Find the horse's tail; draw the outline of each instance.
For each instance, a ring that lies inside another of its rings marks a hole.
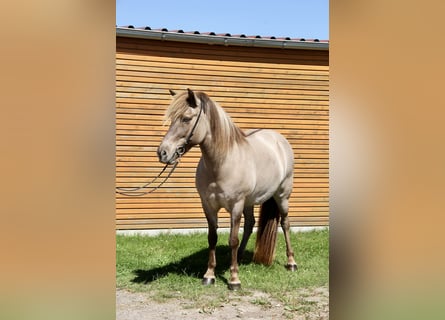
[[[275,251],[279,218],[279,210],[276,202],[273,197],[272,197],[261,205],[260,211],[259,224],[258,228],[256,241],[255,252],[253,258],[253,262],[260,263],[266,265],[271,265],[273,261],[275,255]]]

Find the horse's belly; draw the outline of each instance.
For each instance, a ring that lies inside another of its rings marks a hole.
[[[215,209],[223,208],[229,211],[234,207],[234,205],[240,201],[244,201],[244,206],[251,206],[261,204],[273,196],[278,188],[278,184],[276,183],[265,185],[250,186],[250,188],[240,187],[240,185],[224,186],[214,182],[212,182],[204,189],[198,190],[201,197],[211,207]]]
[[[251,194],[246,197],[246,202],[251,205],[255,205],[260,204],[264,202],[273,196],[278,187],[278,185],[273,184],[275,185],[255,186],[257,187],[253,190]]]

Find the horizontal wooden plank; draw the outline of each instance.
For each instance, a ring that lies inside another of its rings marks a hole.
[[[128,135],[121,134],[117,134],[116,139],[117,145],[129,145],[154,146],[158,146],[166,132],[168,128],[164,128],[164,131],[160,132],[159,130],[153,133],[153,135],[136,135],[132,134]],[[298,132],[292,131],[287,133],[280,130],[276,130],[281,133],[290,141],[295,142],[291,144],[296,148],[300,145],[314,145],[329,144],[328,136],[326,139],[320,139],[320,135],[312,136],[304,135]]]
[[[290,103],[284,103],[278,104],[271,101],[259,103],[253,103],[250,101],[244,104],[239,104],[223,99],[216,99],[211,95],[211,99],[220,104],[229,115],[239,114],[238,112],[246,113],[273,114],[282,114],[286,113],[290,116],[295,115],[324,115],[329,114],[329,104],[327,100],[316,101],[309,103],[310,100],[301,100],[301,104],[295,104],[295,99]],[[168,106],[172,102],[171,97],[166,96],[161,99],[151,99],[151,97],[147,97],[146,99],[138,99],[116,98],[116,112],[124,114],[149,115],[154,116],[163,117]]]
[[[117,206],[118,211],[117,215],[126,214],[124,210],[129,209],[129,210],[134,209],[140,210],[144,212],[157,211],[160,207],[162,205],[162,208],[167,209],[174,211],[181,211],[181,209],[192,209],[196,212],[204,212],[200,204],[201,203],[189,202],[182,201],[184,202],[176,201],[178,202],[174,202],[150,203],[142,203],[121,204]],[[291,210],[299,210],[307,207],[311,208],[320,207],[325,208],[329,207],[329,202],[321,202],[311,202],[295,203],[290,206]]]
[[[166,220],[175,218],[179,220],[184,219],[205,219],[205,215],[202,208],[189,209],[193,212],[186,212],[172,208],[167,208],[159,209],[148,209],[145,211],[132,211],[132,209],[119,209],[118,212],[125,211],[125,213],[116,214],[115,219],[118,220],[128,220],[145,219],[149,220],[162,219]],[[322,207],[318,208],[312,207],[306,207],[292,208],[291,206],[288,217],[291,218],[300,218],[320,217],[322,216],[329,217],[329,207]],[[231,217],[230,215],[225,209],[221,209],[218,213],[218,220]],[[255,217],[259,219],[259,207],[255,209]]]
[[[272,91],[264,89],[254,90],[243,90],[246,88],[238,88],[238,90],[222,91],[219,87],[217,91],[215,90],[192,88],[196,91],[202,91],[207,93],[211,97],[218,97],[222,98],[227,97],[236,97],[241,96],[245,98],[281,99],[285,99],[287,100],[310,96],[315,98],[329,100],[329,92],[322,90],[313,90],[297,89],[285,91]],[[165,94],[165,90],[157,88],[145,88],[130,86],[123,87],[121,86],[116,88],[116,92],[130,94],[139,94],[143,96],[150,95],[162,96]]]
[[[135,153],[139,150],[136,148],[140,148],[141,152],[150,152],[150,154],[153,158],[157,157],[155,153],[162,140],[161,138],[155,138],[151,139],[145,135],[139,139],[139,136],[132,136],[128,137],[120,136],[116,138],[116,147],[117,152],[122,152],[118,149],[123,148],[128,148],[127,151],[134,150]],[[291,144],[294,151],[294,154],[299,152],[299,150],[329,150],[329,140],[318,139],[316,140],[309,140],[307,139],[303,140],[287,139]],[[141,139],[146,137],[148,139]],[[314,142],[320,142],[318,144]]]
[[[132,172],[137,175],[150,175],[154,176],[158,174],[164,166],[164,165],[158,162],[156,158],[151,161],[146,163],[146,165],[140,166],[134,166],[129,165],[127,166],[122,163],[118,166],[116,166],[116,174],[124,174],[128,172]],[[182,162],[178,165],[175,171],[175,175],[187,175],[194,174],[196,170],[197,162],[198,161],[185,164]],[[294,163],[294,174],[305,173],[305,174],[314,173],[327,173],[328,171],[315,168],[307,168],[303,171],[300,170],[296,171],[295,170],[300,168],[304,168],[304,163]],[[165,174],[170,170],[171,169],[166,169]],[[309,162],[305,163],[307,164],[311,163]]]
[[[171,218],[175,216],[179,218],[196,217],[203,217],[204,212],[201,206],[187,207],[178,207],[172,206],[170,207],[158,206],[154,208],[148,206],[143,208],[121,208],[117,211],[116,216],[121,219],[126,218],[130,219],[135,218]],[[328,214],[329,209],[329,205],[311,206],[297,206],[293,204],[289,206],[289,216],[325,215]],[[219,215],[230,214],[224,209],[220,209]],[[259,206],[255,206],[255,213],[256,217],[259,213]]]
[[[208,59],[204,56],[202,56],[198,59],[189,58],[185,56],[181,57],[176,57],[152,55],[143,54],[139,55],[117,52],[116,57],[117,61],[121,61],[123,64],[127,62],[141,64],[164,63],[178,63],[179,60],[181,64],[192,65],[196,66],[196,65],[212,67],[216,65],[224,67],[244,67],[248,66],[252,68],[265,68],[288,69],[300,69],[313,71],[328,71],[330,66],[323,66],[312,64],[279,63],[264,63],[256,61],[244,62],[229,60],[224,61],[220,60],[216,64],[214,60]]]
[[[120,187],[124,187],[128,185],[137,186],[142,186],[152,181],[158,174],[152,174],[136,173],[132,171],[125,172],[120,172],[116,174],[116,186]],[[294,173],[294,177],[296,185],[303,179],[323,179],[327,181],[329,180],[329,172],[323,173],[318,172],[314,173],[310,172],[310,173],[301,172],[300,169],[298,173]],[[178,178],[187,178],[194,179],[195,176],[195,172],[188,173],[174,173],[174,176]],[[158,182],[160,183],[165,176],[166,178],[166,174],[161,177],[157,179],[152,183]],[[327,169],[322,169],[323,171],[327,171]]]
[[[241,128],[246,124],[250,126],[253,123],[258,123],[255,127],[261,128],[261,124],[270,122],[272,120],[278,124],[291,124],[322,125],[329,126],[329,116],[309,114],[287,114],[276,112],[267,113],[253,112],[244,112],[240,111],[236,113],[232,112],[227,112],[234,123]],[[127,114],[119,113],[116,119],[116,124],[121,125],[126,125],[124,124],[150,126],[154,128],[154,129],[167,131],[170,122],[165,122],[165,118],[163,114],[144,114],[146,115],[138,114]]]
[[[153,212],[147,213],[142,209],[120,209],[117,215],[116,219],[157,219],[161,218],[166,219],[175,218],[179,219],[204,217],[203,211],[198,209],[193,208],[189,209],[187,208],[182,210],[178,209],[168,208],[158,208]],[[290,209],[289,216],[307,217],[312,215],[321,216],[329,216],[329,211],[327,207],[301,207],[297,209]],[[219,215],[221,215],[224,211],[223,209]]]
[[[289,121],[283,122],[275,121],[259,123],[251,122],[240,123],[238,120],[238,127],[245,131],[249,130],[268,129],[274,130],[280,133],[289,140],[293,138],[293,135],[300,135],[304,134],[317,135],[328,135],[329,131],[329,125],[320,124],[294,123]],[[124,136],[137,136],[135,135],[156,137],[156,141],[160,142],[167,132],[168,128],[158,128],[154,126],[123,124],[116,124],[115,126],[117,135]],[[126,138],[120,138],[123,140]]]
[[[122,223],[126,223],[130,222],[135,223],[157,223],[163,221],[167,224],[169,223],[187,223],[191,221],[198,223],[202,223],[203,225],[207,226],[207,222],[205,217],[202,212],[201,216],[182,218],[184,217],[176,217],[172,216],[168,217],[148,218],[143,218],[139,217],[133,218],[128,218],[116,217],[116,221]],[[297,215],[289,216],[290,221],[320,220],[326,221],[326,217],[328,220],[330,215],[323,212],[317,213],[315,212],[311,215]],[[221,224],[225,222],[230,222],[230,215],[226,212],[220,211],[218,214],[218,224],[221,228]],[[244,219],[242,219],[240,224],[244,224]],[[257,213],[254,217],[258,218]]]
[[[135,42],[133,38],[131,43],[124,41],[117,40],[116,52],[130,54],[136,57],[143,56],[151,56],[170,57],[175,59],[187,57],[193,59],[206,59],[216,61],[239,61],[243,63],[247,63],[251,62],[256,63],[260,62],[267,63],[288,63],[306,65],[318,65],[328,67],[329,53],[316,50],[280,50],[268,48],[227,46],[229,47],[200,44],[192,44],[173,42],[165,42],[160,46],[158,41],[145,40],[142,42]]]
[[[299,157],[295,159],[294,170],[300,168],[305,168],[304,165],[317,164],[321,164],[328,163],[328,154],[323,154],[325,155],[320,155],[303,158]],[[198,160],[195,162],[189,162],[186,166],[184,163],[184,158],[181,163],[177,168],[175,172],[175,176],[185,175],[186,176],[194,175],[197,166]],[[161,172],[163,165],[154,159],[150,162],[142,162],[146,164],[138,167],[148,170],[143,173],[148,175],[154,176]],[[130,157],[125,159],[125,161],[120,158],[118,159],[119,165],[118,167],[123,168],[127,167],[127,169],[120,169],[121,172],[134,172],[139,173],[138,168],[135,170],[133,170],[133,166],[131,166],[134,162],[138,162],[135,164],[139,164],[140,159],[134,159]],[[170,169],[166,169],[164,175],[166,175],[172,169],[168,168]],[[314,168],[307,167],[307,169],[312,169]],[[296,174],[300,172],[299,170]],[[312,171],[308,171],[308,173]]]
[[[162,42],[161,46],[159,41],[153,40],[127,39],[118,37],[116,43],[116,52],[123,52],[137,56],[146,55],[177,58],[189,57],[195,59],[210,59],[218,61],[230,61],[255,62],[262,61],[260,62],[274,63],[288,61],[293,64],[298,64],[301,60],[301,64],[315,65],[318,64],[328,66],[329,52],[316,50],[287,50],[268,48],[248,47],[226,46],[219,46],[203,44],[194,44],[182,42]]]
[[[272,73],[268,74],[259,72],[257,73],[248,73],[248,71],[241,72],[221,70],[205,70],[183,69],[169,68],[168,66],[162,67],[142,66],[120,65],[116,65],[116,74],[128,74],[128,72],[133,72],[142,76],[151,76],[156,74],[158,77],[165,76],[187,75],[188,77],[201,76],[213,77],[214,76],[222,77],[227,80],[241,78],[247,78],[254,79],[258,81],[263,80],[267,82],[275,79],[300,80],[305,80],[328,81],[329,79],[327,74],[314,74],[296,71],[280,74]]]
[[[317,65],[322,66],[325,68],[329,68],[325,64],[326,62],[322,60],[315,61],[315,60],[306,59],[302,58],[303,59],[298,59],[293,61],[297,65],[302,66],[306,65],[309,66],[313,66]],[[162,57],[170,57],[175,58],[179,61],[185,57],[188,57],[192,59],[198,59],[202,58],[209,59],[213,59],[217,56],[213,55],[209,55],[205,56],[198,54],[192,56],[172,53],[174,54],[167,54]],[[216,64],[222,61],[238,61],[252,63],[259,63],[255,58],[243,57],[235,57],[235,59],[227,60],[227,58],[233,58],[233,56],[221,55],[219,60],[215,62]],[[269,57],[262,59],[262,63],[268,64],[272,64],[289,63],[289,61],[281,59],[280,57]],[[303,67],[300,68],[303,69]]]
[[[116,222],[130,223],[128,222],[137,223],[147,223],[147,224],[160,222],[163,221],[167,224],[170,222],[175,223],[186,223],[192,221],[199,223],[201,223],[205,226],[207,226],[207,222],[205,217],[203,213],[199,216],[189,217],[176,217],[172,215],[168,216],[156,217],[148,217],[150,218],[138,216],[134,218],[130,218],[116,217]],[[288,217],[290,221],[320,220],[329,219],[329,215],[324,212],[314,212],[313,214],[293,215]],[[230,215],[224,211],[220,211],[218,214],[218,226],[220,227],[225,222],[230,222]],[[241,226],[244,222],[244,219],[241,220]],[[255,217],[258,218],[258,214],[255,214]]]
[[[329,77],[329,70],[326,68],[313,68],[297,65],[287,64],[287,67],[279,64],[235,64],[235,65],[228,63],[207,64],[199,63],[199,60],[194,60],[191,62],[187,62],[182,59],[163,59],[159,61],[154,59],[150,60],[132,59],[121,59],[117,56],[116,63],[117,69],[125,69],[126,67],[137,70],[144,70],[143,67],[154,68],[158,68],[162,69],[167,68],[173,68],[176,72],[180,73],[180,70],[187,70],[195,72],[204,72],[210,70],[227,72],[257,74],[273,75],[272,76],[284,74],[312,75],[314,74]]]
[[[162,199],[175,198],[179,199],[193,197],[199,200],[199,196],[195,187],[185,188],[169,188],[161,187],[153,193],[142,196],[144,198],[157,198],[161,203]],[[313,197],[324,198],[329,197],[329,187],[323,188],[301,188],[295,185],[291,195],[291,199],[298,199],[309,198]],[[140,196],[131,196],[116,194],[116,199],[132,199],[138,201],[142,197]]]
[[[281,131],[298,130],[308,132],[311,134],[327,134],[329,130],[329,124],[321,124],[305,123],[303,120],[301,123],[297,121],[295,122],[283,120],[283,121],[276,120],[271,123],[244,122],[238,121],[239,126],[245,129],[251,129],[260,127],[264,129],[276,129]],[[136,124],[116,124],[115,127],[117,133],[122,134],[138,132],[145,132],[145,134],[152,134],[150,132],[156,130],[153,126],[149,126]],[[168,129],[164,129],[162,133],[165,135]]]
[[[328,163],[327,161],[321,163],[315,162],[308,162],[298,163],[294,165],[294,173],[296,176],[300,172],[305,172],[305,170],[310,169],[323,169],[327,170],[329,168]],[[126,163],[119,163],[118,162],[117,167],[122,168],[122,170],[131,171],[134,169],[141,169],[149,167],[150,166],[145,163],[140,163],[128,162]],[[158,172],[162,171],[162,166],[156,167],[153,166],[153,168],[158,168]],[[194,169],[197,167],[195,166],[191,165],[187,167],[189,168]]]
[[[194,219],[147,219],[117,220],[117,229],[123,230],[128,229],[151,229],[196,228],[202,228],[207,231],[207,223],[205,218],[198,218]],[[329,216],[312,216],[310,217],[293,217],[289,218],[291,227],[302,226],[327,226],[329,223]],[[228,228],[230,225],[229,219],[219,218],[219,228]],[[243,226],[243,220],[240,225]]]
[[[168,208],[177,211],[187,208],[195,212],[203,213],[203,211],[200,200],[199,198],[180,197],[176,198],[166,198],[162,201],[158,199],[157,203],[154,198],[149,201],[141,201],[141,197],[122,197],[117,203],[116,214],[122,213],[121,209],[136,209],[148,212],[158,212],[157,209],[164,208],[164,209]],[[298,197],[292,196],[290,204],[291,211],[299,210],[301,208],[309,208],[316,207],[325,208],[329,207],[329,201],[326,201],[327,196],[326,193],[324,198],[314,198],[308,197],[306,202],[304,197]],[[255,210],[259,210],[260,205],[255,206]],[[181,208],[181,203],[183,203],[185,207]]]
[[[145,167],[127,167],[116,167],[116,177],[121,178],[133,177],[141,178],[145,180],[148,180],[158,175],[161,171],[161,167],[154,167],[148,165]],[[294,170],[294,176],[297,180],[298,177],[304,177],[308,178],[315,177],[319,177],[320,175],[327,176],[329,172],[327,169],[311,168],[307,168],[303,170]],[[174,176],[179,177],[188,177],[195,176],[196,171],[196,167],[191,166],[187,167],[181,167],[181,170],[175,170]],[[162,176],[166,176],[171,169],[166,169]]]
[[[231,103],[241,105],[267,105],[271,107],[287,105],[291,109],[304,108],[303,105],[310,105],[311,107],[320,106],[325,106],[328,101],[326,96],[305,95],[307,96],[299,95],[292,99],[282,98],[277,98],[266,96],[252,96],[240,95],[238,96],[225,96],[223,106]],[[152,94],[117,92],[116,95],[118,101],[125,101],[134,102],[138,99],[143,100],[146,104],[151,99],[161,99],[163,96]],[[164,106],[170,103],[170,98]],[[321,109],[323,108],[313,108],[314,110]],[[323,104],[323,99],[326,102]]]
[[[205,57],[201,57],[198,59],[192,59],[185,57],[178,58],[165,56],[163,57],[148,56],[144,55],[138,56],[133,55],[131,56],[127,55],[127,58],[123,58],[120,53],[116,53],[116,65],[126,65],[138,67],[148,66],[161,67],[168,67],[180,69],[193,69],[197,70],[224,69],[230,71],[236,71],[237,69],[243,72],[249,72],[253,73],[257,72],[272,73],[285,73],[291,71],[296,71],[317,74],[329,74],[329,67],[312,64],[273,63],[250,62],[228,61],[220,61],[216,62],[213,60],[205,59]]]
[[[122,140],[116,141],[116,152],[123,155],[126,153],[130,153],[136,156],[139,154],[149,154],[155,157],[155,153],[162,139],[154,139],[140,140],[136,139],[132,140]],[[327,152],[329,149],[329,141],[325,140],[317,140],[316,143],[309,143],[306,141],[299,143],[294,142],[292,146],[294,153],[305,152],[309,152],[313,149],[313,152]]]
[[[149,204],[151,205],[156,204],[160,205],[170,203],[174,204],[183,203],[190,203],[200,207],[201,205],[200,199],[198,193],[194,187],[193,192],[185,194],[181,196],[177,196],[174,194],[163,193],[158,190],[154,193],[144,196],[132,198],[133,197],[123,197],[119,198],[119,201],[116,201],[116,204]],[[291,195],[290,199],[290,203],[297,205],[306,206],[310,203],[329,203],[329,194],[325,192],[323,193],[303,193],[297,187],[298,191],[297,193],[296,189]],[[160,198],[164,199],[161,202]]]
[[[120,134],[116,135],[116,147],[146,147],[155,150],[160,144],[164,135],[160,134],[155,136],[131,134],[131,131],[129,135]],[[325,148],[328,149],[329,143],[328,135],[312,135],[304,134],[304,132],[299,132],[294,134],[285,136],[292,146],[294,150],[294,154],[301,144],[302,148],[306,145],[313,145],[314,148],[326,146]]]
[[[144,155],[124,154],[118,154],[115,161],[119,162],[119,172],[131,171],[137,173],[141,172],[137,169],[133,169],[132,162],[143,162],[146,164],[143,169],[147,169],[142,173],[147,174],[157,174],[163,166],[158,160],[153,152],[152,156],[148,157]],[[305,153],[301,152],[294,156],[294,162],[295,159],[302,160],[308,160],[309,163],[311,159],[329,159],[329,152],[320,152],[314,153],[313,150],[307,150],[312,152]],[[197,165],[198,159],[197,157],[196,162],[186,162],[189,164],[180,166],[184,173],[194,173]],[[187,154],[181,160],[183,164],[187,158]],[[128,170],[123,169],[121,168],[127,166],[128,166]],[[296,164],[300,164],[298,161]],[[170,170],[166,170],[167,173]],[[175,171],[178,173],[178,170]]]
[[[137,56],[143,55],[148,56],[156,56],[178,58],[186,57],[194,59],[210,59],[216,61],[232,61],[253,62],[276,63],[284,62],[285,63],[328,66],[329,62],[329,53],[324,51],[312,50],[279,50],[270,48],[223,46],[218,46],[203,44],[193,44],[181,42],[163,42],[159,46],[159,41],[142,39],[129,39],[118,37],[116,43],[116,52],[123,52]]]
[[[307,110],[307,112],[291,113],[285,113],[285,110],[281,109],[275,110],[271,109],[269,112],[265,112],[250,110],[245,111],[241,110],[237,113],[231,110],[227,111],[228,108],[224,108],[237,126],[241,127],[240,122],[250,123],[248,122],[259,123],[255,126],[260,128],[262,123],[266,123],[276,119],[277,120],[283,122],[290,122],[308,124],[318,124],[329,125],[329,114],[317,114],[316,111]],[[119,110],[116,114],[116,124],[136,124],[150,126],[154,129],[161,130],[166,132],[170,123],[165,121],[165,117],[162,110],[158,114],[152,113],[137,113],[138,110],[131,110],[135,113]],[[319,111],[320,113],[325,111]]]
[[[117,223],[125,224],[130,222],[137,224],[151,224],[164,222],[165,224],[174,223],[180,224],[187,223],[197,223],[207,227],[207,222],[203,213],[201,217],[177,218],[173,217],[168,218],[164,217],[160,218],[143,218],[125,219],[118,217],[116,219]],[[309,220],[316,221],[326,221],[329,219],[329,215],[323,214],[320,215],[315,214],[308,216],[289,216],[289,220],[292,222],[301,222]],[[221,211],[218,215],[218,225],[219,227],[226,222],[230,222],[230,218],[229,214]],[[241,219],[241,224],[243,225],[245,219]],[[259,215],[255,215],[256,219]]]
[[[195,186],[194,183],[195,179],[193,178],[189,179],[185,178],[171,178],[165,182],[162,186],[164,188],[190,188],[191,190],[195,190]],[[300,189],[314,189],[319,190],[323,189],[328,190],[329,186],[328,182],[303,182],[299,183],[295,182],[295,186]],[[134,182],[132,183],[123,181],[119,181],[117,186],[123,188],[130,188],[142,185],[138,182]]]
[[[238,119],[252,119],[249,121],[256,121],[261,122],[274,119],[292,121],[306,121],[307,123],[324,122],[328,125],[329,115],[327,111],[307,110],[298,112],[294,109],[287,110],[282,108],[276,109],[268,108],[264,110],[254,109],[232,108],[223,108],[237,124]],[[160,110],[156,112],[142,113],[137,109],[123,110],[118,107],[116,114],[116,123],[124,124],[128,123],[152,125],[158,127],[163,125],[165,119],[164,110]]]
[[[198,200],[199,196],[197,191],[195,187],[188,189],[190,191],[176,192],[178,189],[163,188],[161,187],[153,193],[145,195],[141,197],[129,197],[120,195],[116,195],[117,197],[117,201],[121,200],[125,202],[126,201],[142,201],[151,199],[151,200],[160,202],[163,199],[167,200],[170,199],[178,199],[193,198]],[[303,198],[326,199],[329,197],[329,188],[324,188],[323,190],[317,191],[312,189],[308,189],[294,188],[291,195],[291,199],[295,199],[297,200],[301,198],[303,202]]]
[[[314,177],[302,178],[304,177],[294,177],[294,184],[311,183],[328,182],[328,178]],[[175,179],[174,180],[179,183],[182,182],[187,182],[191,181],[193,183],[195,182],[195,178],[194,174],[185,174],[181,175],[176,173],[170,177],[171,180]],[[118,182],[116,183],[139,183],[143,182],[147,180],[147,178],[143,177],[133,177],[127,178],[117,177],[116,181]]]
[[[174,78],[168,77],[163,74],[152,74],[138,73],[130,71],[118,71],[116,74],[116,86],[140,86],[146,88],[160,89],[167,92],[171,89],[181,91],[187,88],[191,88],[196,91],[213,92],[220,90],[232,90],[236,89],[241,90],[271,90],[276,89],[277,91],[286,90],[316,90],[325,92],[329,91],[329,83],[327,80],[279,79],[273,79],[261,80],[244,77],[232,78],[214,76],[210,78],[206,76],[195,75],[192,79],[186,75],[178,75]]]
[[[269,129],[276,130],[281,133],[286,137],[293,138],[293,136],[304,135],[318,136],[319,139],[327,139],[329,131],[329,126],[310,127],[296,126],[290,126],[292,125],[282,127],[273,123],[263,123],[262,126],[263,129]],[[168,129],[162,131],[144,127],[136,128],[129,128],[122,125],[116,125],[116,134],[121,135],[142,135],[155,136],[155,135],[163,137]],[[248,125],[244,125],[243,129],[257,129],[257,125],[253,125],[249,128]]]
[[[212,93],[217,92],[223,88],[231,89],[228,85],[237,85],[238,88],[245,88],[248,93],[252,87],[251,85],[268,90],[281,86],[288,87],[298,90],[300,86],[313,86],[314,91],[319,91],[321,95],[327,95],[328,91],[328,79],[319,76],[309,75],[305,76],[289,75],[281,77],[270,78],[265,75],[259,74],[255,77],[248,78],[247,75],[239,74],[235,75],[231,75],[227,73],[210,75],[210,71],[208,74],[193,74],[194,81],[188,81],[189,77],[186,73],[182,74],[167,73],[148,71],[135,71],[131,70],[116,70],[116,77],[134,77],[134,81],[148,81],[153,84],[162,84],[166,87],[165,94],[169,94],[168,89],[172,89],[176,91],[186,90],[186,88],[190,88],[196,91],[202,91]],[[179,81],[173,83],[170,79],[173,77],[178,77]],[[155,87],[156,90],[162,89],[160,85]],[[165,90],[160,90],[160,95]]]
[[[179,90],[184,90],[189,87],[196,90],[208,91],[210,87],[213,90],[226,87],[229,88],[236,86],[241,88],[248,87],[256,87],[268,89],[293,88],[297,89],[301,86],[310,86],[314,88],[322,88],[329,91],[328,79],[311,78],[313,79],[295,78],[252,78],[245,76],[231,77],[214,75],[210,77],[206,75],[195,74],[192,79],[186,74],[177,74],[173,76],[167,73],[140,72],[129,70],[116,70],[116,79],[131,79],[131,81],[146,81],[155,84],[165,85],[168,95],[168,89]]]
[[[250,106],[254,107],[267,106],[270,108],[274,108],[276,106],[297,110],[329,110],[329,101],[325,99],[323,100],[318,100],[307,98],[308,99],[300,98],[302,99],[283,100],[279,101],[275,99],[269,99],[266,104],[264,100],[255,99],[257,100],[228,97],[223,100],[222,99],[218,101],[224,108],[233,107],[243,107]],[[171,95],[160,96],[148,95],[139,98],[124,96],[126,97],[120,96],[117,92],[116,99],[116,103],[121,107],[128,105],[132,105],[133,110],[137,107],[142,111],[146,111],[155,108],[159,108],[165,111],[167,107],[171,102]]]
[[[329,125],[329,114],[317,114],[313,111],[302,112],[293,114],[294,113],[285,113],[285,110],[279,109],[276,113],[274,109],[266,112],[251,110],[246,111],[240,110],[236,113],[232,110],[226,111],[236,125],[242,128],[243,123],[259,123],[255,126],[261,129],[261,124],[275,120],[281,123],[291,123],[312,124]],[[166,121],[163,110],[157,114],[153,113],[147,113],[143,114],[139,113],[132,113],[119,110],[116,114],[116,124],[126,124],[150,126],[154,129],[166,132],[170,124],[170,121]]]
[[[157,155],[156,153],[158,144],[151,146],[140,146],[116,145],[116,158],[127,157],[144,157],[150,159],[150,161],[157,161]],[[327,145],[307,145],[303,146],[293,147],[294,157],[309,154],[319,154],[328,155],[329,149]]]
[[[329,159],[308,159],[300,158],[295,161],[294,166],[294,171],[304,173],[308,169],[328,169]],[[154,170],[151,172],[161,172],[163,166],[158,162],[126,161],[127,162],[119,161],[116,164],[117,167],[125,168],[123,169],[128,172],[132,172],[134,168],[142,169],[149,168]],[[198,162],[197,160],[195,163],[191,162],[186,165],[185,166],[184,161],[177,167],[186,168],[192,170],[196,169]],[[166,169],[164,176],[165,175],[172,169]],[[178,169],[174,172],[178,173]],[[151,175],[154,176],[154,174]]]
[[[181,219],[190,219],[205,218],[203,210],[198,208],[194,209],[190,209],[191,212],[185,212],[189,210],[185,210],[183,211],[172,208],[162,208],[156,210],[152,212],[147,210],[146,212],[151,212],[146,214],[144,211],[138,211],[130,209],[121,209],[119,210],[126,213],[116,215],[116,219],[123,219],[127,220],[138,219],[170,219],[174,218]],[[329,208],[325,207],[320,208],[312,207],[303,207],[299,208],[290,208],[289,214],[289,218],[296,217],[329,216]],[[229,213],[223,209],[217,214],[219,218],[229,217]],[[258,213],[254,215],[258,218]]]
[[[192,195],[198,199],[198,195],[197,191],[195,187],[182,188],[174,187],[166,187],[162,186],[153,193],[142,196],[143,197],[156,197],[162,203],[162,199],[174,197],[179,199],[184,198],[190,197]],[[325,198],[329,196],[329,187],[320,187],[304,188],[299,186],[295,186],[291,196],[292,199],[296,199],[308,197],[312,197],[318,193],[320,198]],[[136,200],[141,198],[141,196],[135,196],[127,195],[116,194],[116,198],[127,199],[132,199]]]
[[[303,90],[309,90],[329,92],[329,84],[327,80],[320,81],[308,80],[290,81],[282,80],[279,87],[272,87],[267,83],[258,81],[254,79],[246,82],[239,78],[229,79],[225,77],[217,78],[212,77],[211,79],[203,77],[180,77],[172,79],[162,76],[158,77],[155,73],[147,77],[143,75],[130,72],[125,73],[120,72],[116,74],[116,88],[123,87],[140,87],[148,89],[155,89],[168,92],[171,89],[184,90],[188,87],[198,91],[211,92],[220,90],[235,91],[247,90],[248,91],[276,89],[278,91]]]

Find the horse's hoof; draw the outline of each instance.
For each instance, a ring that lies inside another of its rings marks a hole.
[[[202,284],[208,286],[206,285],[211,285],[215,284],[215,278],[203,278],[202,280]]]
[[[295,264],[288,264],[287,266],[286,264],[286,269],[293,272],[297,270],[297,265]]]
[[[241,283],[229,283],[228,286],[229,290],[236,291],[240,289],[241,289]]]

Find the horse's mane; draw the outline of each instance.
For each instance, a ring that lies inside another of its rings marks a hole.
[[[245,142],[246,134],[236,125],[225,111],[204,92],[194,92],[197,101],[198,107],[202,107],[203,113],[208,117],[213,143],[213,153],[219,158],[225,155],[231,149],[234,144]],[[187,99],[188,95],[186,91],[175,96],[166,113],[166,118],[174,121],[178,119],[187,109],[190,106]]]
[[[186,100],[187,94],[186,92],[182,92],[182,93],[175,95],[171,103],[167,109],[166,112],[165,117],[165,121],[170,120],[172,121],[172,123],[176,121],[181,115],[185,113],[185,112],[189,106]]]

